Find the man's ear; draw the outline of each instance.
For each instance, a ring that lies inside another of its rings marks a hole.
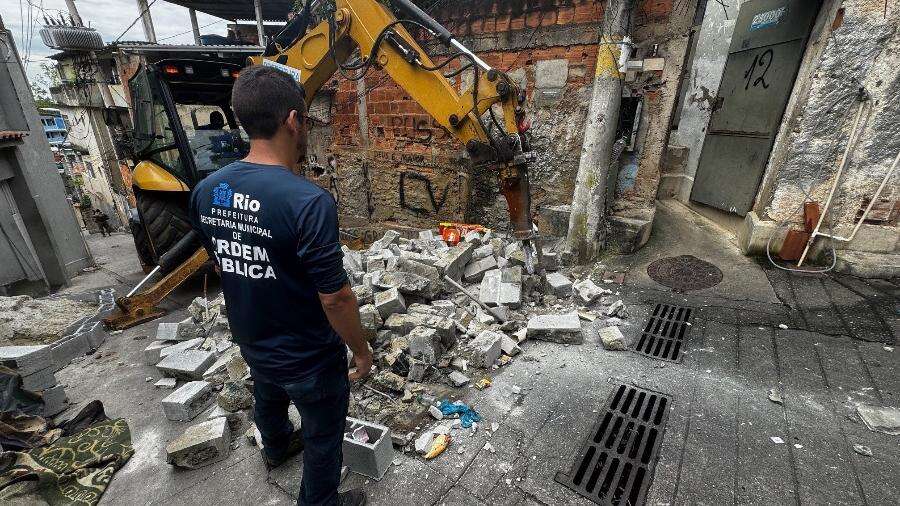
[[[286,124],[292,133],[297,133],[300,127],[299,122],[299,118],[298,114],[299,114],[297,110],[291,110],[286,120]]]

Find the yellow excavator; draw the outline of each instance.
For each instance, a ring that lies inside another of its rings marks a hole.
[[[525,95],[506,74],[493,68],[464,46],[445,28],[409,0],[390,0],[402,19],[376,0],[335,0],[324,3],[321,22],[312,27],[311,0],[304,7],[268,45],[263,55],[248,57],[247,65],[271,65],[292,76],[305,88],[308,104],[322,86],[337,72],[349,79],[359,79],[373,68],[383,71],[444,128],[464,145],[475,170],[489,170],[495,172],[508,205],[510,222],[515,238],[523,243],[528,271],[533,272],[538,250],[532,218],[527,166],[530,160],[523,106]],[[156,262],[156,267],[128,295],[117,300],[117,311],[104,320],[108,328],[127,328],[162,315],[156,304],[209,261],[206,251],[199,246],[196,233],[185,231],[166,236],[166,251],[150,251],[142,257],[145,263]],[[158,147],[146,152],[157,153],[157,158],[145,157],[135,169],[135,185],[141,210],[141,197],[160,208],[158,193],[140,186],[148,184],[166,191],[164,203],[171,216],[183,209],[173,202],[185,202],[190,189],[203,175],[183,153],[179,159],[161,160]],[[219,147],[211,157],[223,163],[241,153],[243,145],[226,100],[219,100],[223,118],[233,132],[210,137],[210,144]],[[438,39],[450,52],[441,63],[435,63],[409,32]],[[188,64],[192,76],[202,64],[188,62],[164,62],[153,69],[163,79],[168,74],[175,82],[179,73],[186,74]],[[470,70],[474,77],[468,90],[460,94],[449,79]],[[216,83],[223,84],[234,77],[233,68],[220,65],[218,78],[214,70],[205,70]],[[162,133],[149,133],[143,141],[148,144],[165,144],[169,128]],[[136,292],[159,271],[165,276],[141,294]],[[161,101],[171,104],[173,92],[162,90]],[[170,167],[177,166],[183,169],[181,174],[173,174]],[[458,68],[448,70],[453,61],[459,62]],[[176,145],[180,139],[173,138],[168,146]]]

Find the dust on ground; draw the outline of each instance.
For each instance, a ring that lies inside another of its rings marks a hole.
[[[80,319],[90,316],[96,312],[97,305],[61,297],[49,297],[36,299],[24,296],[0,297],[0,345],[23,345],[46,344],[54,342],[60,338],[65,330]]]

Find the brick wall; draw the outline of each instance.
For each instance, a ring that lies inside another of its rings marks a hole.
[[[432,226],[441,219],[468,220],[503,228],[506,221],[506,203],[498,191],[494,175],[469,169],[462,146],[391,80],[374,70],[365,77],[367,134],[360,131],[358,84],[338,77],[334,86],[330,149],[337,160],[336,186],[344,225],[378,222],[414,226]],[[500,0],[445,1],[431,14],[490,65],[507,73],[526,88],[528,100],[525,106],[533,120],[532,140],[537,159],[530,167],[535,212],[541,205],[570,203],[582,144],[582,130],[588,105],[598,48],[596,44],[605,2],[578,0],[510,1]],[[670,1],[641,1],[635,13],[635,22],[647,25],[667,22],[674,6]],[[432,43],[424,45],[431,54],[441,55],[445,48]],[[459,87],[467,87],[470,78],[457,81]],[[655,193],[641,190],[641,195]]]

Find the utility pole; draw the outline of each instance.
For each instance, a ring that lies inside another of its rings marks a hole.
[[[257,26],[258,34],[258,45],[262,47],[266,47],[265,32],[263,21],[263,16],[262,5],[261,0],[254,0],[254,8]]]
[[[200,34],[196,12],[193,8],[189,8],[189,14],[195,45],[201,45]]]
[[[70,16],[77,26],[83,26],[83,21],[79,14],[75,5],[74,0],[66,0],[65,4],[66,3]]]
[[[137,0],[137,3],[142,22],[145,37],[149,43],[157,43],[154,26],[153,23],[147,0]]]
[[[601,27],[604,32],[600,37],[594,83],[588,115],[586,120],[583,144],[571,209],[567,243],[568,250],[575,254],[579,263],[591,262],[605,245],[606,233],[606,199],[612,154],[618,122],[622,90],[622,75],[619,70],[623,38],[627,35],[628,27],[624,26],[630,16],[633,0],[620,0],[616,2],[607,2]]]

